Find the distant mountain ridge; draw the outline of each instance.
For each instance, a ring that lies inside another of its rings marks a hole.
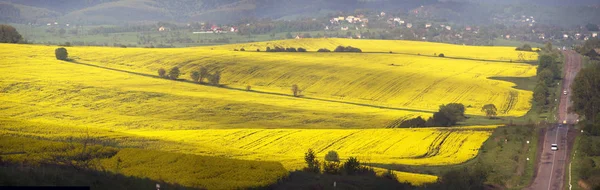
[[[35,21],[72,20],[76,21],[81,20],[94,24],[129,22],[162,21],[171,21],[186,22],[193,21],[232,22],[239,19],[252,17],[259,18],[269,18],[276,19],[291,15],[312,15],[324,10],[332,12],[343,11],[353,11],[357,9],[370,8],[376,10],[408,10],[423,5],[436,3],[438,0],[399,0],[395,1],[383,0],[306,0],[302,1],[292,0],[171,0],[167,1],[157,0],[57,0],[52,1],[38,0],[0,0],[0,10],[9,10],[21,13],[0,17],[4,21],[21,21],[26,20]],[[54,13],[46,17],[37,17],[32,20],[27,9],[39,9]]]

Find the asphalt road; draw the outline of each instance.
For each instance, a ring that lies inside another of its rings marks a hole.
[[[574,78],[581,68],[581,58],[575,51],[562,51],[565,58],[564,77],[562,83],[562,87],[559,106],[558,107],[557,116],[559,123],[549,125],[543,137],[543,146],[538,150],[540,155],[537,168],[536,174],[532,184],[526,189],[537,190],[553,190],[568,189],[568,184],[565,186],[565,177],[568,177],[568,170],[569,154],[572,147],[573,140],[576,133],[572,127],[577,121],[578,116],[567,111],[572,104],[570,100],[570,87]],[[558,144],[558,151],[552,151],[551,149],[551,144]],[[562,92],[567,91],[565,96]],[[566,125],[562,123],[566,121]]]

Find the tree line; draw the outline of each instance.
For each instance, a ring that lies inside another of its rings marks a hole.
[[[560,62],[558,61],[559,55],[553,48],[551,43],[547,43],[542,50],[541,54],[538,59],[538,64],[537,73],[538,79],[535,89],[534,87],[533,101],[535,106],[540,113],[545,110],[550,108],[552,100],[556,98],[556,95],[550,89],[557,86],[557,81],[561,79],[561,73],[559,67]]]

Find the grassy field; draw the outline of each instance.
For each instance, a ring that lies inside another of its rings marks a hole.
[[[484,104],[493,103],[498,107],[500,116],[521,117],[530,110],[531,91],[512,88],[514,83],[492,79],[488,77],[530,77],[535,75],[535,66],[529,64],[504,62],[517,56],[506,48],[479,48],[464,46],[442,46],[428,51],[457,51],[456,57],[446,58],[405,54],[373,53],[293,53],[233,52],[233,46],[169,49],[67,47],[73,62],[55,60],[53,46],[0,44],[0,72],[0,114],[5,120],[0,121],[0,134],[31,137],[62,141],[88,134],[114,146],[259,161],[276,161],[289,171],[303,167],[302,157],[308,148],[316,149],[319,159],[329,150],[336,150],[343,160],[352,155],[367,163],[386,165],[439,166],[459,164],[470,160],[477,156],[480,147],[494,131],[496,125],[453,128],[399,129],[381,129],[393,122],[419,116],[427,117],[442,104],[457,102],[467,105],[467,114],[480,118],[483,114],[480,110]],[[394,47],[413,46],[417,50],[424,50],[439,44],[414,44],[410,42],[328,39],[323,41],[305,40],[276,41],[271,43],[299,43],[294,47],[319,48],[328,44],[351,45],[369,52],[379,51],[378,41]],[[222,71],[222,82],[226,87],[215,87],[196,84],[189,81],[189,73],[201,66],[209,68],[211,72]],[[396,171],[399,180],[417,185],[437,181],[437,176]],[[165,80],[156,76],[158,68],[169,68],[179,66],[186,81]],[[138,166],[125,171],[128,176],[157,176],[142,171],[149,169]],[[291,97],[290,87],[297,83],[303,90],[303,97]],[[465,51],[475,52],[472,54],[457,54]],[[244,90],[247,85],[252,86],[252,91]],[[381,168],[375,168],[378,173],[386,172]],[[136,154],[123,151],[124,156]],[[170,177],[181,175],[175,172]]]

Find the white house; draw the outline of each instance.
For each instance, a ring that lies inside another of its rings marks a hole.
[[[425,26],[427,28],[429,28],[433,25],[430,23],[426,23]]]
[[[569,38],[569,35],[568,34],[564,34],[563,37],[565,39]]]
[[[412,26],[412,23],[408,23],[406,24],[407,28],[412,28],[413,24]]]
[[[452,28],[453,27],[449,26],[444,27],[448,30],[452,30]]]
[[[341,28],[342,31],[347,31],[349,28],[346,26],[342,27]]]
[[[599,33],[596,32],[592,33],[592,37],[594,37],[594,38],[598,36],[598,34]]]

